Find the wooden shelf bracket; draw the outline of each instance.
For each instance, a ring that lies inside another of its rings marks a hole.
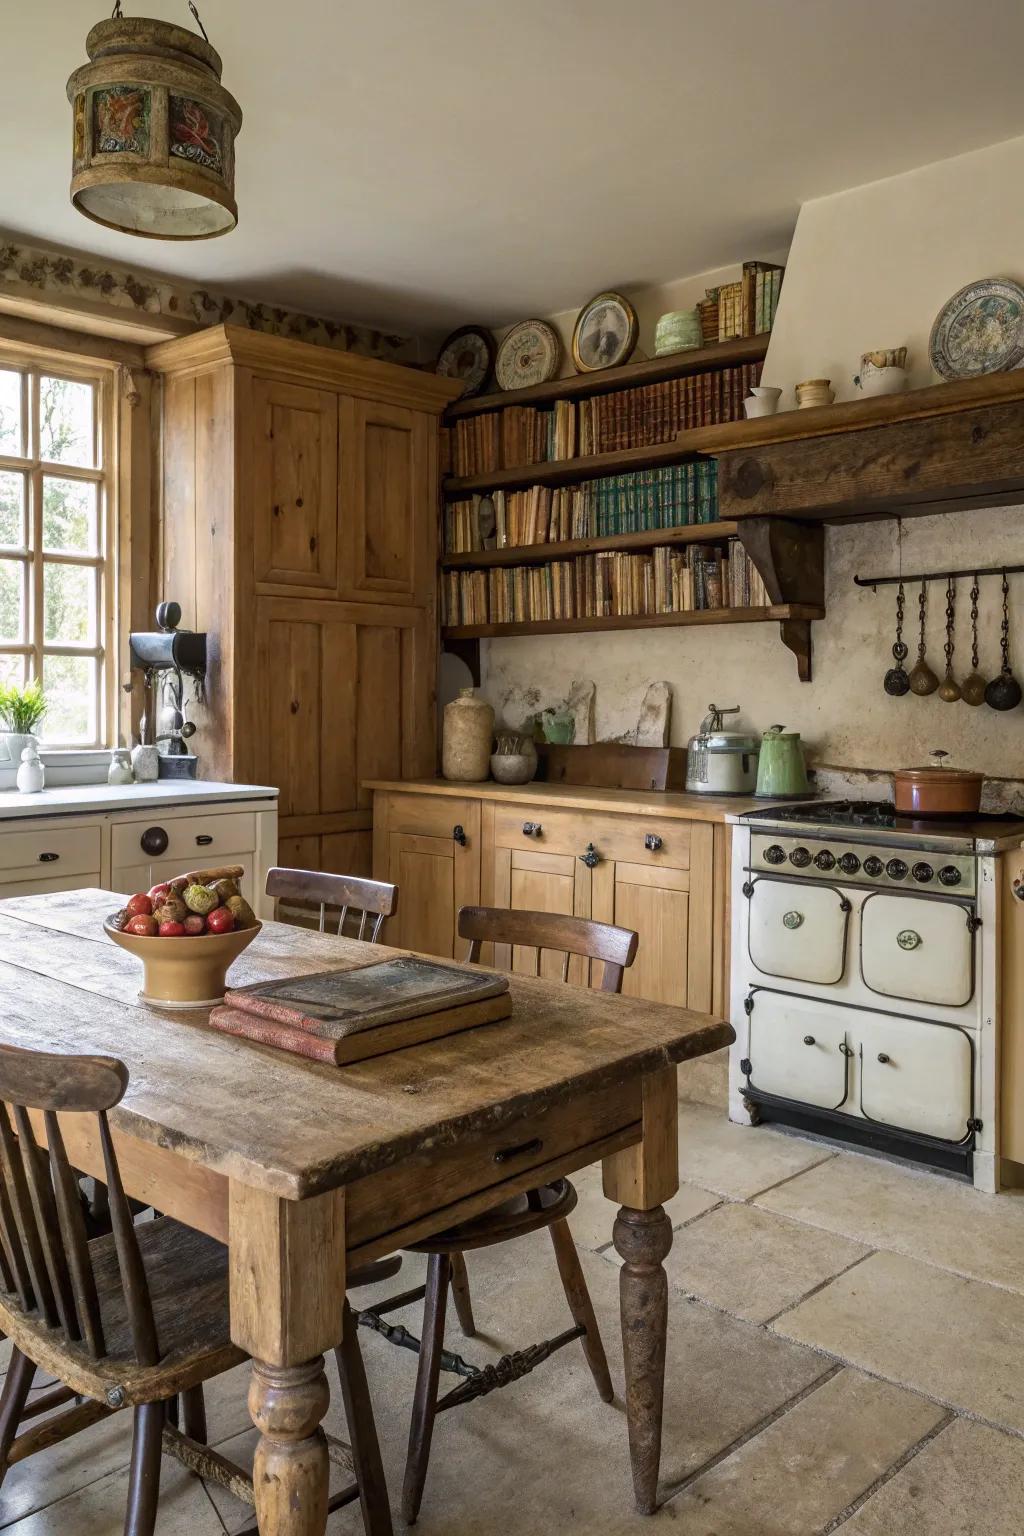
[[[745,518],[739,523],[737,535],[763,580],[772,603],[778,605],[804,605],[824,609],[824,531],[822,525],[801,523],[783,518]],[[807,618],[790,618],[780,620],[780,636],[783,644],[796,655],[799,679],[810,683],[812,676],[811,624]]]

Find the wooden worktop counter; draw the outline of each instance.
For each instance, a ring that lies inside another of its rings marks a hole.
[[[383,791],[509,802],[540,807],[560,807],[572,809],[598,809],[624,813],[653,814],[681,820],[722,823],[735,816],[756,808],[762,803],[743,796],[715,796],[689,793],[603,789],[542,783],[508,786],[492,781],[462,783],[435,779],[394,781],[366,781],[364,787]]]

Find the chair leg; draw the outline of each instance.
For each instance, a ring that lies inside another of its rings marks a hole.
[[[422,1339],[411,1421],[402,1500],[402,1516],[408,1526],[415,1523],[421,1503],[428,1463],[435,1416],[441,1352],[443,1347],[447,1301],[451,1264],[448,1254],[431,1254],[428,1263]]]
[[[592,1303],[574,1242],[567,1221],[563,1219],[552,1224],[549,1230],[566,1299],[575,1322],[586,1330],[580,1341],[600,1396],[604,1402],[612,1403],[614,1395],[609,1370]]]
[[[35,1364],[18,1350],[13,1348],[0,1400],[0,1485],[6,1475],[10,1450],[17,1433],[36,1369]]]
[[[370,1395],[358,1339],[358,1329],[347,1300],[344,1305],[342,1342],[335,1352],[356,1478],[358,1483],[365,1536],[393,1536],[390,1506]]]
[[[188,1437],[200,1444],[207,1444],[207,1426],[203,1386],[199,1384],[180,1393],[180,1412],[182,1432]]]
[[[162,1433],[165,1420],[165,1403],[158,1402],[135,1406],[133,1418],[133,1434],[128,1496],[124,1526],[124,1536],[154,1536],[159,1496]]]
[[[463,1335],[468,1338],[476,1337],[476,1332],[467,1267],[463,1253],[455,1252],[450,1255],[451,1269],[451,1287],[456,1312]]]

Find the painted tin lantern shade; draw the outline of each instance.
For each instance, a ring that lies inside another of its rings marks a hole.
[[[239,105],[220,83],[222,60],[205,38],[177,25],[154,20],[117,16],[94,25],[85,43],[90,62],[73,73],[66,86],[73,113],[73,161],[71,197],[78,210],[95,221],[123,232],[154,238],[188,240],[208,238],[231,231],[238,221],[234,192],[234,142],[243,121]]]

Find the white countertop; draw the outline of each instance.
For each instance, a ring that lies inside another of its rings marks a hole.
[[[133,810],[155,807],[278,798],[278,789],[270,787],[196,780],[159,780],[152,783],[113,786],[102,784],[63,786],[44,790],[38,794],[23,794],[16,790],[0,792],[0,821],[19,818]]]

